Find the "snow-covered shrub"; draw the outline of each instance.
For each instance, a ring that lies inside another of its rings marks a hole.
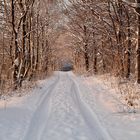
[[[138,86],[138,85],[135,84],[130,82],[120,82],[119,84],[118,82],[118,87],[119,91],[121,94],[121,99],[125,105],[126,104],[128,107],[129,111],[134,112],[136,112],[137,109],[140,109],[140,90]]]

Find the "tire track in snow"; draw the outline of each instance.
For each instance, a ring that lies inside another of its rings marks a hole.
[[[71,98],[71,89],[72,83],[67,74],[68,73],[61,73],[61,81],[59,81],[59,85],[55,91],[51,99],[52,99],[51,106],[52,106],[50,115],[48,120],[48,124],[44,130],[44,135],[42,135],[41,140],[94,140],[88,135],[91,135],[87,125],[86,124],[79,110],[80,109],[75,106],[72,96]]]
[[[84,119],[87,125],[91,131],[92,136],[92,140],[111,140],[113,139],[106,130],[106,129],[102,127],[102,125],[98,119],[96,114],[93,112],[91,110],[87,104],[82,100],[80,96],[80,92],[81,92],[79,87],[76,81],[73,77],[72,75],[69,75],[70,80],[71,78],[72,84],[71,89],[72,97],[75,103],[75,105],[79,108],[80,112]]]
[[[74,78],[72,73],[62,73],[58,72],[58,78],[55,82],[50,85],[45,94],[41,96],[41,100],[39,103],[38,107],[32,117],[30,125],[26,134],[23,140],[112,140],[112,139],[105,129],[102,126],[95,113],[91,111],[89,107],[87,105],[80,97],[80,92],[81,92],[79,87],[78,84]],[[44,91],[45,93],[45,88]]]
[[[28,130],[27,130],[25,135],[23,139],[21,140],[41,140],[42,134],[42,133],[44,130],[47,124],[45,123],[47,123],[47,119],[48,119],[51,107],[50,108],[51,95],[57,86],[60,80],[60,76],[58,73],[58,77],[49,87],[45,88],[44,93],[44,95],[42,95],[41,100],[39,103],[39,104],[32,117],[31,120]]]

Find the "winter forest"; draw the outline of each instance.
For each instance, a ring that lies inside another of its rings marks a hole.
[[[88,83],[96,83],[94,88],[102,83],[111,90],[114,89],[111,95],[116,98],[122,107],[124,112],[137,114],[140,109],[140,29],[140,0],[0,0],[0,102],[5,98],[14,92],[19,92],[27,86],[28,87],[34,88],[35,83],[53,75],[54,71],[65,71],[64,68],[70,65],[74,74],[85,79],[84,87],[92,86]],[[82,86],[77,87],[77,82],[73,82],[69,79],[77,79],[70,73],[65,72],[58,74],[60,78],[56,83],[60,82],[62,84],[65,80],[66,82],[63,87],[67,88],[66,92],[71,91],[74,95],[73,99],[80,104],[81,112],[88,118],[89,115],[86,114],[82,102],[77,96],[80,96],[80,90]],[[47,140],[59,140],[59,137],[52,139],[48,130],[46,136],[42,135],[37,137],[27,133],[23,140],[46,140],[45,137],[50,138]],[[122,135],[117,131],[120,138],[114,139],[104,135],[99,129],[98,134],[103,134],[104,136],[104,140],[127,140],[131,139],[138,140],[138,134],[133,137],[121,138]],[[86,136],[90,132],[86,132],[84,129],[80,132],[84,130],[86,139],[79,136],[80,138],[74,139],[74,135],[72,140],[101,140],[101,137],[93,139]],[[44,98],[48,99],[46,102],[51,98],[52,102],[56,100],[54,97],[56,92],[48,89],[48,94],[50,93],[54,94],[54,96]],[[9,138],[5,138],[3,133],[0,137],[1,140],[19,140],[19,138],[13,137]],[[104,103],[106,99],[105,95],[100,96],[101,99],[96,101]],[[89,96],[84,94],[85,98],[93,98],[98,95],[89,94]],[[60,140],[68,140],[70,139],[61,136]],[[95,78],[97,80],[89,81],[89,77]],[[37,133],[32,130],[33,135]],[[113,136],[115,132],[110,132]],[[68,98],[64,98],[65,102]],[[51,125],[49,126],[53,126],[53,120]],[[103,127],[107,128],[107,124]],[[120,127],[123,129],[120,122]],[[94,118],[90,120],[93,122]],[[42,103],[46,103],[43,100]],[[87,92],[85,87],[84,90]],[[59,87],[57,91],[59,92]]]
[[[131,2],[120,0],[107,0],[103,1],[83,0],[56,1],[50,0],[1,0],[0,7],[0,50],[1,54],[0,57],[1,62],[0,65],[0,76],[1,88],[6,88],[9,84],[15,88],[22,86],[22,82],[27,79],[30,80],[33,78],[39,78],[46,75],[53,70],[58,70],[62,62],[67,59],[73,62],[74,68],[77,72],[82,71],[90,71],[96,74],[107,73],[113,74],[115,76],[128,79],[129,80],[135,80],[140,84],[140,55],[139,48],[140,44],[139,35],[140,37],[139,28],[139,12],[140,14],[139,4]],[[63,46],[61,43],[56,45],[56,41],[61,38],[64,41]],[[67,53],[71,53],[71,58]]]

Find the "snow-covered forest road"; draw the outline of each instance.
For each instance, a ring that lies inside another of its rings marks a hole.
[[[96,103],[102,99],[96,98],[98,97],[93,95],[89,96],[90,90],[78,79],[76,77],[72,72],[56,72],[53,77],[49,79],[41,81],[38,87],[32,91],[32,93],[23,97],[14,98],[6,103],[4,101],[0,103],[0,140],[115,140],[115,138],[115,136],[112,136],[113,132],[109,132],[102,119],[106,113],[103,111],[101,112],[104,114],[99,117],[99,110]],[[127,138],[119,136],[116,140],[124,140],[132,137]],[[110,124],[110,131],[117,126]],[[91,101],[94,107],[91,109],[92,106],[88,105]],[[104,120],[109,124],[110,119]],[[122,124],[118,122],[117,127]],[[95,87],[95,95],[97,91]],[[101,106],[101,110],[104,110],[102,107]],[[120,135],[119,131],[117,135]]]
[[[70,73],[59,73],[58,77],[56,79],[53,84],[51,84],[49,88],[48,87],[45,93],[41,98],[40,102],[33,116],[28,130],[26,134],[24,139],[27,140],[47,140],[45,139],[52,140],[73,140],[71,139],[80,140],[102,140],[106,139],[109,140],[108,136],[103,130],[98,122],[97,118],[92,115],[92,114],[88,108],[80,98],[79,92],[81,91],[78,88],[77,84],[73,77]]]

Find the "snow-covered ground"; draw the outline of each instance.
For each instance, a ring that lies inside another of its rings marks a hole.
[[[13,97],[7,100],[0,100],[0,140],[133,140],[139,140],[140,136],[140,113],[133,114],[125,113],[122,112],[122,105],[117,100],[110,92],[113,92],[108,88],[106,88],[98,78],[94,77],[85,78],[81,77],[77,77],[71,72],[55,72],[51,78],[44,80],[38,82],[38,86],[32,90],[30,94],[27,94],[23,97]]]

